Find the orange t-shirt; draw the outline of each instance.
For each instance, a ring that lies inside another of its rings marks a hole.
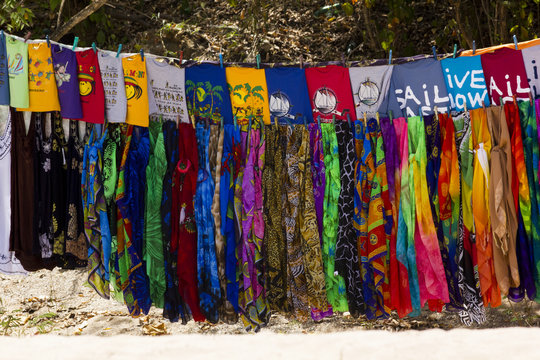
[[[133,55],[128,57],[124,57],[122,60],[124,75],[124,79],[127,101],[127,108],[126,123],[139,126],[148,127],[149,121],[148,87],[146,69],[146,59],[142,60],[140,55]]]
[[[476,50],[474,55],[480,55],[486,53],[492,52],[505,47],[515,49],[515,43],[509,43],[507,44],[497,45],[495,46],[479,49]],[[534,46],[540,45],[540,39],[534,39],[527,41],[518,43],[518,49],[520,50]],[[473,56],[472,50],[466,50],[462,52],[461,51],[460,56]]]
[[[226,67],[226,79],[229,86],[230,96],[233,114],[237,116],[237,122],[240,124],[248,124],[250,115],[253,123],[255,123],[261,116],[265,124],[270,124],[270,115],[266,79],[265,73],[264,69],[259,69],[235,67]]]
[[[52,59],[51,49],[46,42],[40,43],[32,43],[28,45],[28,56],[29,108],[18,108],[17,111],[47,112],[50,111],[60,111],[60,106],[57,89]]]

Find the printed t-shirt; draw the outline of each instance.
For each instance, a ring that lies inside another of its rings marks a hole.
[[[79,92],[78,75],[78,71],[76,55],[72,50],[55,44],[51,44],[53,65],[61,110],[61,117],[69,119],[79,119],[83,117],[82,113],[82,109]]]
[[[439,112],[443,113],[449,111],[450,101],[442,71],[439,61],[432,59],[424,59],[394,66],[388,99],[388,106],[382,106],[387,108],[387,113],[392,111],[394,117],[404,116],[407,117],[418,116],[420,111],[425,115],[434,113],[434,107],[437,106]]]
[[[9,81],[7,57],[6,40],[6,36],[2,33],[0,36],[0,105],[9,105],[10,103]]]
[[[440,60],[450,100],[452,110],[463,111],[467,106],[467,109],[475,109],[481,107],[483,101],[485,106],[489,106],[490,102],[481,62],[480,56],[468,57],[449,58]]]
[[[29,106],[28,73],[28,44],[7,35],[6,41],[6,45],[8,61],[9,87],[10,91],[10,107],[25,108]]]
[[[221,122],[222,117],[224,124],[232,124],[233,120],[225,69],[213,64],[200,64],[185,69],[185,79],[186,77],[185,90],[188,111],[190,115],[196,115],[205,119],[210,117],[213,124],[217,124]]]
[[[529,100],[530,89],[527,80],[527,75],[521,53],[521,50],[515,50],[507,48],[502,48],[494,52],[481,55],[481,60],[490,97],[493,105],[500,105],[500,97],[506,102],[513,101],[513,95],[516,95],[517,100]]]
[[[93,49],[76,52],[78,67],[78,75],[80,99],[82,104],[83,116],[82,120],[86,122],[103,124],[104,122],[105,103],[104,92],[98,60],[98,56]]]
[[[273,123],[276,116],[278,119],[287,119],[292,123],[303,123],[305,116],[307,124],[313,122],[313,119],[306,80],[305,71],[299,68],[267,68],[265,71],[269,97],[269,110]]]
[[[539,69],[540,65],[540,45],[522,49],[521,50],[525,68],[526,70],[528,83],[534,98],[540,98],[540,73]]]
[[[98,61],[104,90],[105,102],[105,114],[108,121],[114,123],[120,123],[125,122],[126,118],[127,105],[126,92],[124,82],[124,77],[121,58],[114,56],[105,51],[98,51]]]
[[[262,117],[265,124],[270,124],[270,116],[268,100],[268,93],[264,69],[260,69],[233,67],[226,67],[226,76],[229,89],[233,116],[236,115],[238,124],[248,124],[250,116],[253,124]]]
[[[380,107],[388,92],[393,69],[393,65],[383,65],[379,66],[355,67],[349,68],[349,73],[354,100],[357,118],[363,118],[365,112],[372,117],[378,112]]]
[[[323,67],[305,69],[308,90],[311,104],[314,121],[319,116],[323,119],[333,119],[333,116],[340,120],[347,120],[347,114],[349,114],[351,120],[356,120],[356,115],[349,77],[349,71],[345,67],[333,65]]]
[[[124,79],[127,102],[127,111],[126,122],[129,124],[148,127],[149,119],[148,88],[148,82],[146,72],[146,56],[143,61],[139,54],[122,58],[122,62],[124,73]]]
[[[176,121],[179,116],[181,122],[189,122],[188,112],[186,104],[185,93],[185,69],[170,65],[164,60],[159,60],[155,58],[147,58],[146,63],[147,74],[150,87],[148,96],[149,100],[149,113],[152,115],[162,115],[164,120],[171,120]]]
[[[18,108],[18,111],[27,111],[37,112],[60,111],[60,106],[56,84],[52,59],[51,49],[45,41],[40,43],[32,43],[28,45],[28,78],[29,106],[25,108]]]

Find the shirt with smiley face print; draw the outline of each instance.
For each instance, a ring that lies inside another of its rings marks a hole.
[[[148,85],[148,82],[146,68],[146,58],[142,59],[139,54],[122,58],[122,62],[124,73],[124,80],[127,102],[127,111],[126,122],[129,124],[148,127],[149,121]]]
[[[104,123],[105,103],[104,90],[101,77],[97,54],[92,48],[84,51],[76,52],[76,56],[78,65],[78,73],[79,91],[83,114],[82,120],[88,122],[102,124]]]

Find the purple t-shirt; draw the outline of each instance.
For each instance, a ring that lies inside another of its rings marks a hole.
[[[80,99],[77,72],[77,61],[75,53],[70,49],[55,44],[51,44],[52,55],[55,77],[57,85],[59,100],[61,108],[61,117],[69,119],[80,119],[83,117]]]

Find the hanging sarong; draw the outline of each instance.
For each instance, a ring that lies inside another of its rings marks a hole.
[[[355,189],[355,145],[352,130],[347,122],[341,121],[335,125],[339,151],[340,165],[340,172],[341,190],[338,201],[339,213],[339,220],[337,241],[336,248],[336,261],[335,266],[338,273],[342,276],[345,281],[347,292],[347,296],[349,311],[353,317],[357,317],[365,313],[365,305],[363,299],[360,266],[358,259],[357,238],[353,223],[355,212],[355,205],[354,201]],[[359,127],[358,131],[361,135],[361,130]],[[361,124],[358,120],[356,124]]]
[[[478,269],[480,277],[480,285],[483,301],[486,307],[489,303],[493,307],[498,307],[501,303],[500,290],[497,283],[493,260],[493,243],[489,210],[489,192],[490,176],[489,161],[492,144],[490,135],[488,131],[487,124],[486,113],[484,109],[476,109],[470,111],[472,130],[472,140],[469,147],[474,150],[474,165],[472,201],[472,206],[476,239],[476,247],[478,263]]]

